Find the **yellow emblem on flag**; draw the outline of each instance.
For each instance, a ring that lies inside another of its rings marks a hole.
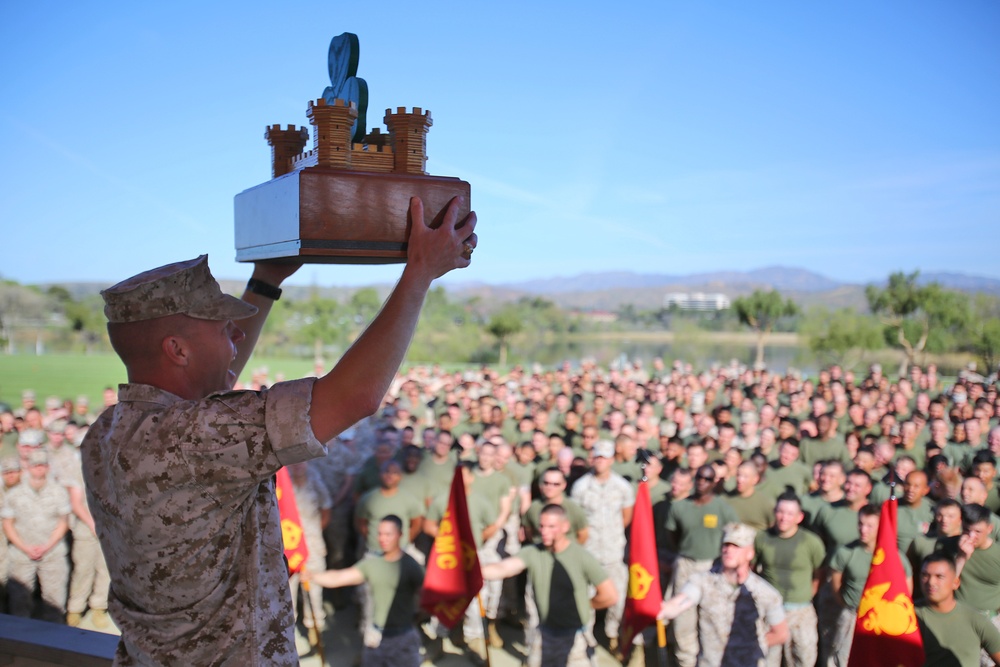
[[[862,620],[865,629],[879,635],[901,636],[915,632],[917,628],[917,623],[913,603],[907,595],[901,593],[893,600],[884,599],[883,596],[891,586],[891,582],[885,582],[874,586],[865,591],[859,605],[858,615]]]
[[[886,556],[884,551],[880,546],[875,551],[873,555],[872,562],[872,566],[876,566],[882,564],[884,561]]]
[[[646,570],[641,563],[633,563],[629,569],[629,597],[635,600],[641,600],[645,599],[649,592],[654,577]]]
[[[286,550],[293,550],[299,547],[303,532],[300,526],[288,519],[281,519],[281,526],[284,546]]]

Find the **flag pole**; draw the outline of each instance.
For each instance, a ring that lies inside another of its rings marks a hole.
[[[477,592],[476,597],[478,603],[484,634],[484,639],[483,643],[486,656],[485,657],[485,661],[486,667],[491,667],[489,645],[490,647],[488,621],[484,605],[482,600],[481,593]]]
[[[661,620],[657,618],[656,627],[657,625],[658,655],[658,665],[661,667],[666,667],[668,663],[667,660],[667,645],[666,628],[665,623]]]
[[[308,580],[300,583],[303,594],[303,602],[308,614],[312,621],[312,627],[308,629],[308,638],[310,645],[317,651],[320,661],[320,667],[325,667],[325,653],[319,628],[317,627],[315,611],[313,607],[310,595],[310,588]]]

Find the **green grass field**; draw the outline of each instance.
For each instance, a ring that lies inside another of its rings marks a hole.
[[[37,403],[42,406],[46,397],[53,396],[75,400],[77,396],[86,395],[95,410],[103,404],[102,394],[105,387],[115,387],[126,380],[125,370],[119,359],[113,355],[0,355],[0,401],[16,407],[21,404],[21,392],[27,388],[36,391]],[[253,357],[247,367],[241,379],[249,380],[252,369],[266,367],[272,380],[280,373],[287,380],[300,377],[312,371],[312,361],[303,359],[257,358]]]

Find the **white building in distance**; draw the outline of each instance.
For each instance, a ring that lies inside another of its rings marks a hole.
[[[728,297],[720,293],[669,293],[664,296],[664,305],[667,309],[674,305],[681,310],[708,311],[716,311],[728,309],[732,303]]]

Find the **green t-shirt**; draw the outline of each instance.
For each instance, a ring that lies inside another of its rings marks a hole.
[[[909,548],[914,539],[919,535],[924,535],[934,522],[934,511],[929,497],[924,497],[916,507],[900,504],[897,513],[897,541],[899,549],[905,553]]]
[[[805,517],[801,525],[810,528],[814,525],[815,520],[822,508],[831,504],[823,498],[821,492],[817,491],[816,492],[806,495],[800,497],[800,504]]]
[[[515,460],[510,460],[504,468],[504,472],[508,474],[514,481],[514,485],[519,487],[530,486],[534,478],[535,472],[535,465],[532,463],[526,464],[522,464]]]
[[[766,474],[766,479],[777,488],[783,491],[786,486],[791,486],[796,494],[801,496],[808,490],[812,479],[812,470],[798,461],[794,461],[787,466],[781,466],[777,460],[770,464]]]
[[[496,513],[488,501],[480,493],[470,492],[467,496],[467,505],[472,529],[477,549],[482,546],[482,531],[496,519]],[[447,508],[450,493],[444,493],[436,498],[431,504],[427,512],[427,518],[433,521],[440,522]]]
[[[435,462],[432,456],[428,455],[422,460],[416,472],[427,480],[429,495],[433,498],[449,489],[453,479],[457,462],[456,452],[452,451],[443,463]]]
[[[731,494],[724,497],[734,510],[742,523],[749,525],[759,531],[764,530],[773,523],[774,515],[775,499],[756,490],[751,496],[745,498],[736,493]]]
[[[719,497],[714,497],[704,505],[699,505],[692,499],[685,499],[671,504],[666,523],[666,529],[677,536],[677,553],[684,557],[696,560],[713,560],[720,555],[723,527],[728,523],[740,521],[730,505]]]
[[[755,544],[756,560],[759,573],[765,580],[777,589],[786,603],[808,603],[812,598],[812,585],[814,573],[821,567],[825,557],[825,549],[822,542],[815,534],[800,528],[793,536],[786,538],[780,537],[774,530],[758,531]]]
[[[902,447],[897,447],[896,451],[893,458],[893,463],[895,463],[899,457],[906,455],[914,459],[917,470],[923,470],[926,465],[926,448],[921,444],[917,443],[912,449],[906,449]]]
[[[957,556],[958,550],[958,541],[960,536],[947,537],[943,537],[923,535],[918,535],[911,543],[907,552],[910,557],[911,563],[918,565],[922,564],[924,558],[934,553],[943,552],[953,557]]]
[[[828,554],[832,554],[840,547],[860,538],[858,527],[858,515],[856,510],[851,509],[847,501],[843,500],[825,505],[821,508],[813,522],[813,530],[823,539]]]
[[[481,470],[477,470],[475,474],[475,480],[472,486],[473,491],[482,495],[496,508],[496,512],[499,513],[499,503],[509,492],[513,485],[508,477],[498,472],[494,472],[489,475],[481,474]]]
[[[403,533],[400,544],[404,546],[409,543],[409,529],[411,520],[424,516],[424,503],[407,492],[398,490],[392,496],[384,496],[381,489],[373,489],[360,498],[355,508],[355,520],[368,526],[366,545],[368,551],[375,553],[381,552],[378,542],[378,523],[386,516],[392,514],[397,516],[403,521]]]
[[[865,549],[860,540],[841,547],[833,554],[829,565],[832,570],[843,573],[841,591],[841,596],[848,608],[857,609],[870,571],[873,554]],[[904,555],[899,554],[907,578],[911,577],[912,569],[908,560]]]
[[[354,486],[353,490],[359,497],[374,489],[379,487],[381,483],[380,464],[373,455],[365,460],[356,474],[353,482]]]
[[[568,498],[564,498],[561,504],[565,511],[570,522],[570,538],[575,541],[577,533],[588,526],[586,514],[579,504]],[[523,524],[530,532],[533,543],[541,544],[540,526],[539,522],[541,511],[547,503],[542,500],[534,500],[523,518]]]
[[[616,461],[612,465],[612,471],[622,476],[636,489],[642,477],[642,468],[636,461],[626,461],[622,462]]]
[[[851,464],[850,456],[847,450],[845,442],[842,438],[832,438],[828,440],[805,439],[801,442],[799,458],[799,462],[810,468],[818,461],[831,460],[839,461],[847,465]]]
[[[971,466],[971,462],[976,450],[971,446],[966,443],[961,443],[949,442],[944,448],[942,453],[951,461],[953,466],[960,468],[964,472],[968,472]]]
[[[555,554],[538,545],[527,546],[514,556],[524,562],[534,593],[540,624],[551,628],[578,629],[587,625],[592,614],[588,586],[596,586],[608,579],[607,575],[596,559],[580,545],[571,541],[565,550]]]
[[[427,500],[432,494],[429,485],[429,480],[425,477],[416,472],[410,474],[404,473],[400,480],[399,487],[399,491],[408,493],[419,500],[426,507]]]
[[[390,562],[379,556],[368,556],[355,565],[364,575],[366,580],[371,587],[374,601],[373,621],[376,626],[382,629],[385,635],[392,636],[414,627],[414,620],[416,596],[423,586],[424,570],[410,555],[403,553],[398,561]]]
[[[961,574],[961,584],[956,592],[956,599],[978,610],[996,612],[1000,607],[1000,543],[995,541],[986,549],[976,549],[966,562]]]
[[[980,652],[981,648],[991,655],[1000,651],[1000,633],[985,616],[960,601],[953,610],[947,613],[936,612],[923,604],[916,605],[915,611],[923,641],[925,656],[925,665],[936,667],[978,667],[980,663]]]

